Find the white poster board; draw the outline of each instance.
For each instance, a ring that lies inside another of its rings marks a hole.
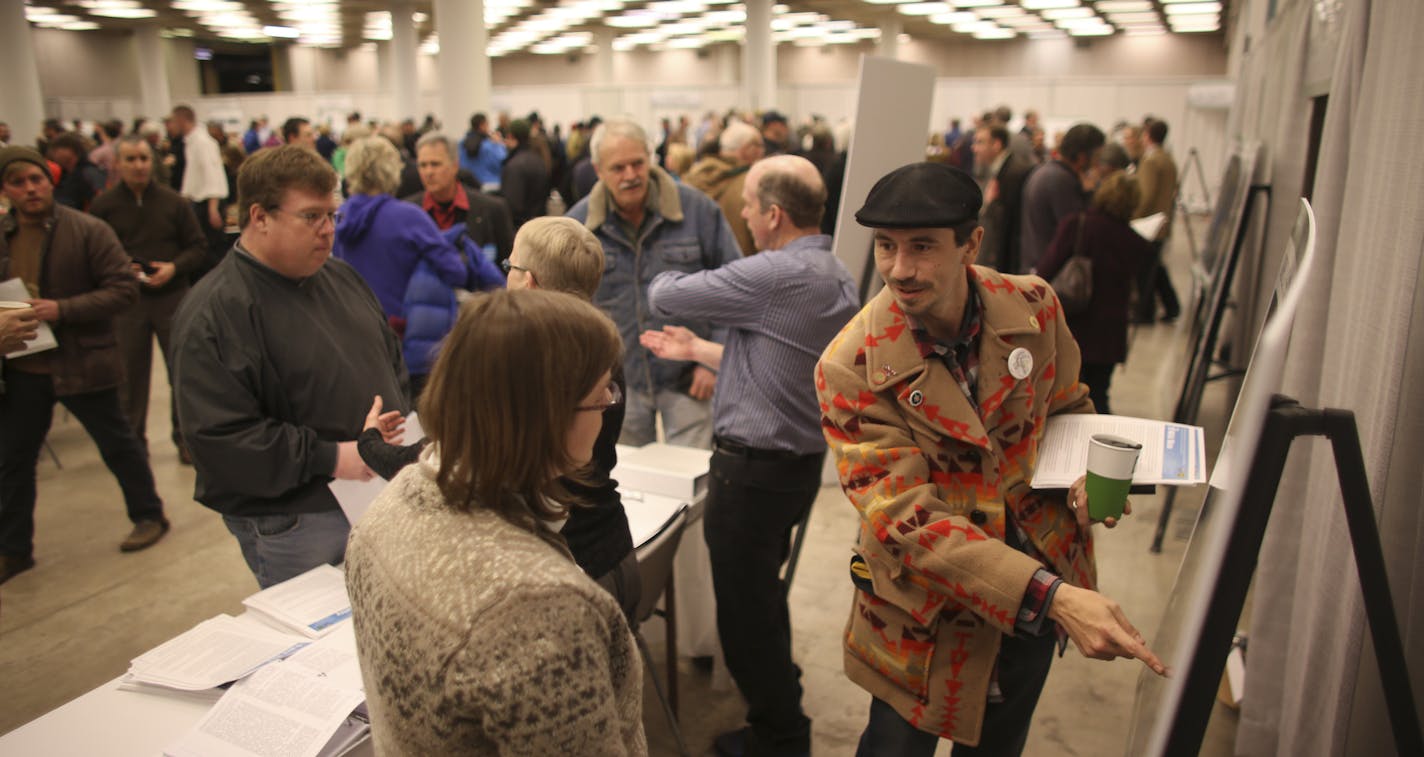
[[[834,240],[834,251],[868,297],[881,286],[877,276],[870,275],[870,287],[866,285],[868,259],[871,246],[871,231],[857,224],[853,215],[861,206],[874,183],[895,168],[924,159],[929,131],[936,70],[929,66],[862,55],[855,115],[855,130],[850,146]]]

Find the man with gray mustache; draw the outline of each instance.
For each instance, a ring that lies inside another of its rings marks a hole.
[[[627,384],[627,405],[620,443],[639,447],[656,440],[656,417],[661,414],[668,443],[709,449],[711,443],[710,400],[717,381],[715,372],[694,362],[659,359],[640,343],[639,335],[646,331],[661,331],[665,325],[683,326],[709,341],[725,342],[725,330],[705,320],[655,317],[649,310],[647,292],[651,280],[664,271],[694,272],[713,269],[742,256],[738,243],[719,207],[702,193],[677,182],[651,160],[646,131],[627,119],[612,119],[600,125],[591,138],[591,160],[600,179],[591,192],[567,213],[585,225],[602,242],[605,252],[605,274],[593,301],[617,322],[625,347],[624,367]]]

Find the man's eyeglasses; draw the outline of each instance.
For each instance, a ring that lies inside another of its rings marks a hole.
[[[582,412],[603,412],[614,406],[621,404],[624,398],[622,391],[618,384],[610,382],[607,388],[609,398],[609,402],[594,405],[584,406],[576,406],[575,410]]]
[[[501,267],[507,276],[512,270],[518,270],[524,272],[537,282],[537,280],[533,271],[525,267],[514,264],[507,258],[501,261]]]
[[[342,221],[344,214],[340,211],[325,212],[321,211],[310,211],[298,212],[288,211],[280,207],[269,208],[270,212],[284,212],[297,218],[312,229],[321,229],[325,221],[330,221],[334,226]]]

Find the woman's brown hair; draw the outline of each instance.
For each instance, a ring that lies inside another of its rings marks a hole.
[[[1112,174],[1102,181],[1095,193],[1091,204],[1110,217],[1125,222],[1129,220],[1140,201],[1141,193],[1135,178],[1121,171]]]
[[[621,359],[622,341],[612,321],[596,307],[570,294],[540,290],[498,290],[467,301],[446,340],[419,403],[419,416],[440,460],[436,482],[450,507],[461,510],[487,508],[542,537],[550,534],[538,521],[554,521],[566,515],[562,503],[571,499],[556,480],[574,467],[565,446],[579,403]]]

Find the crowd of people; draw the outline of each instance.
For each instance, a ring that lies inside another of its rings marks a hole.
[[[133,528],[120,549],[147,549],[169,529],[149,464],[146,429],[154,337],[172,377],[172,442],[195,471],[195,500],[221,514],[259,586],[270,587],[324,563],[345,564],[375,740],[384,753],[643,753],[641,665],[629,632],[642,592],[626,514],[612,478],[617,444],[644,445],[657,439],[713,451],[705,521],[722,653],[747,707],[746,726],[717,738],[720,755],[809,754],[811,744],[781,567],[817,495],[828,448],[862,526],[849,570],[856,597],[845,640],[847,675],[873,696],[859,754],[932,755],[941,737],[966,754],[1018,754],[1059,637],[1101,660],[1128,656],[1165,671],[1115,603],[1098,593],[1083,483],[1057,494],[1028,489],[1044,419],[1057,413],[1107,412],[1112,368],[1125,357],[1129,318],[1151,319],[1159,295],[1172,319],[1179,308],[1160,264],[1177,184],[1160,119],[1104,131],[1080,122],[1047,144],[1032,110],[1012,136],[1006,107],[931,139],[926,161],[894,169],[848,206],[874,236],[873,261],[886,287],[867,304],[831,247],[848,151],[823,119],[796,125],[777,111],[663,121],[656,139],[629,118],[590,118],[562,134],[539,119],[474,114],[464,135],[445,134],[435,122],[370,125],[353,113],[339,136],[300,117],[230,135],[178,105],[162,125],[103,123],[92,138],[47,122],[39,148],[0,146],[0,279],[20,278],[31,299],[0,310],[0,354],[14,353],[47,322],[59,348],[3,360],[0,420],[0,583],[32,567],[36,462],[57,401],[79,418],[122,488]],[[1067,313],[1048,282],[1077,255],[1093,260],[1091,304]],[[327,484],[378,476],[392,481],[354,529]],[[1127,222],[1162,211],[1169,221],[1149,240]],[[417,409],[427,436],[405,445],[402,419]]]

